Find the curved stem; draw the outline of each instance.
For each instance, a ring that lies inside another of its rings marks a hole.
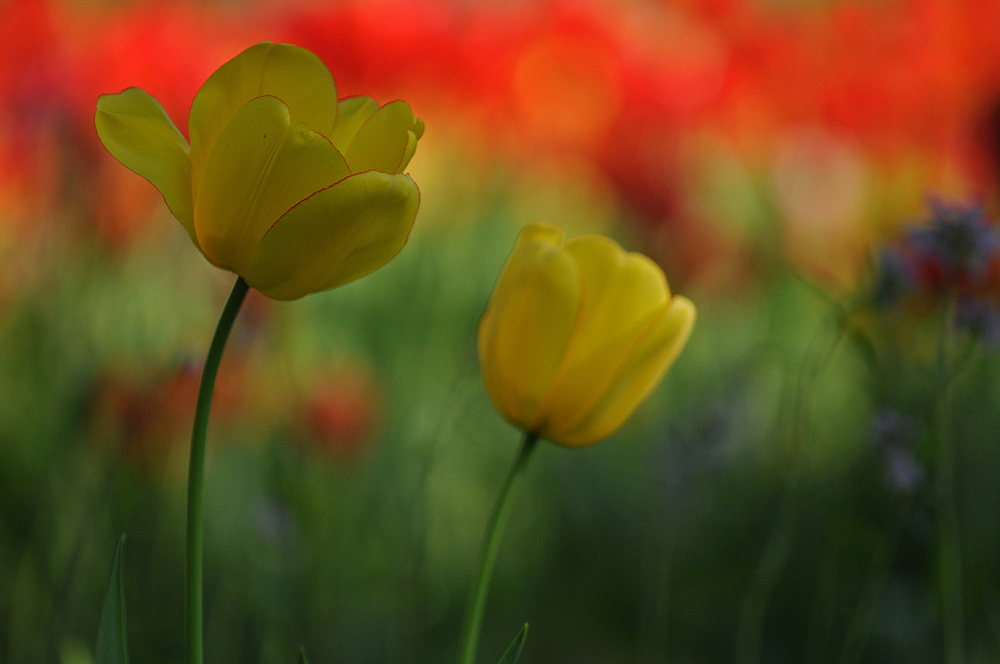
[[[197,400],[192,437],[188,485],[187,528],[187,585],[186,589],[187,609],[187,626],[190,664],[203,664],[203,488],[207,427],[214,386],[223,350],[240,307],[249,288],[243,278],[239,277],[234,286],[216,328],[204,365]]]
[[[498,502],[487,529],[480,562],[478,579],[473,589],[467,609],[460,642],[459,657],[458,664],[473,664],[478,644],[489,586],[498,551],[503,530],[513,505],[514,486],[526,467],[531,454],[538,440],[537,435],[528,433],[525,437],[519,454],[512,467],[504,485]]]

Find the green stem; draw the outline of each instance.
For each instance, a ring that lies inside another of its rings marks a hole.
[[[938,431],[937,490],[937,518],[940,574],[943,602],[942,618],[945,647],[945,661],[949,664],[961,664],[965,663],[964,642],[964,606],[962,594],[962,564],[958,518],[954,484],[955,476],[955,453],[950,435],[952,408],[952,390],[950,384],[943,392],[939,406],[937,426]]]
[[[938,453],[936,473],[939,576],[942,598],[942,611],[944,647],[944,661],[948,664],[963,664],[965,660],[964,635],[964,606],[962,588],[962,565],[958,514],[955,492],[955,456],[954,441],[951,437],[953,411],[952,404],[956,379],[961,370],[961,366],[952,366],[948,352],[952,337],[951,322],[954,316],[954,303],[950,303],[942,313],[941,336],[939,343],[938,372],[943,384],[937,405],[936,422]]]
[[[236,281],[219,321],[204,364],[197,400],[192,437],[188,487],[187,532],[187,624],[190,664],[203,664],[203,643],[203,487],[207,429],[214,386],[222,354],[231,329],[249,287],[240,276]]]
[[[478,579],[470,597],[460,642],[459,664],[473,664],[478,644],[489,586],[498,551],[503,530],[513,505],[514,486],[526,467],[531,454],[538,440],[537,435],[529,433],[525,435],[521,450],[510,471],[486,532],[480,563]]]

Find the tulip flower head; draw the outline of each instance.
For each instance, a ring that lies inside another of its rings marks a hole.
[[[403,173],[425,128],[403,100],[379,106],[370,98],[362,96],[339,100],[332,75],[315,54],[294,45],[263,42],[244,51],[215,71],[196,94],[189,113],[189,144],[156,99],[138,87],[99,97],[95,123],[100,140],[116,159],[157,186],[169,208],[210,263],[240,275],[252,287],[275,299],[287,300],[347,283],[381,267],[399,252],[406,241],[416,215],[420,196],[413,180]]]
[[[695,307],[689,299],[671,294],[662,270],[648,257],[626,251],[604,236],[583,236],[564,242],[561,229],[537,224],[523,229],[498,279],[478,329],[477,345],[483,380],[491,399],[505,418],[524,431],[563,445],[575,447],[596,443],[619,428],[657,384],[685,345],[695,321]]]

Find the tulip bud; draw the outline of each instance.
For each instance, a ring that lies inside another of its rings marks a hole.
[[[564,243],[561,229],[537,224],[523,229],[498,279],[478,329],[478,352],[485,389],[502,415],[516,427],[560,444],[575,447],[593,444],[617,430],[654,388],[686,343],[695,319],[695,306],[685,297],[671,295],[662,270],[648,257],[626,251],[604,236],[583,236]]]

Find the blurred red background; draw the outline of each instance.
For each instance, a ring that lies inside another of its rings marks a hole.
[[[587,165],[623,209],[646,226],[649,249],[683,278],[721,270],[716,261],[740,261],[740,223],[729,226],[698,201],[706,163],[734,168],[724,179],[763,175],[784,225],[787,254],[823,279],[843,280],[858,252],[893,216],[871,208],[888,205],[893,213],[918,209],[924,193],[957,194],[992,200],[996,175],[996,110],[1000,101],[1000,5],[989,0],[850,1],[797,4],[759,0],[456,2],[445,0],[353,0],[338,3],[214,4],[187,2],[70,3],[47,0],[6,0],[0,16],[0,210],[5,246],[21,243],[60,205],[79,204],[110,243],[126,242],[158,202],[154,191],[113,163],[93,135],[93,110],[97,95],[139,85],[158,98],[184,132],[187,108],[200,83],[222,62],[251,43],[265,39],[293,42],[313,50],[330,66],[343,96],[366,92],[383,102],[404,97],[426,120],[431,133],[471,137],[478,159],[491,154],[518,162],[546,156]],[[897,197],[878,197],[879,188],[909,187],[916,201],[900,204]],[[657,232],[670,227],[669,243]]]

